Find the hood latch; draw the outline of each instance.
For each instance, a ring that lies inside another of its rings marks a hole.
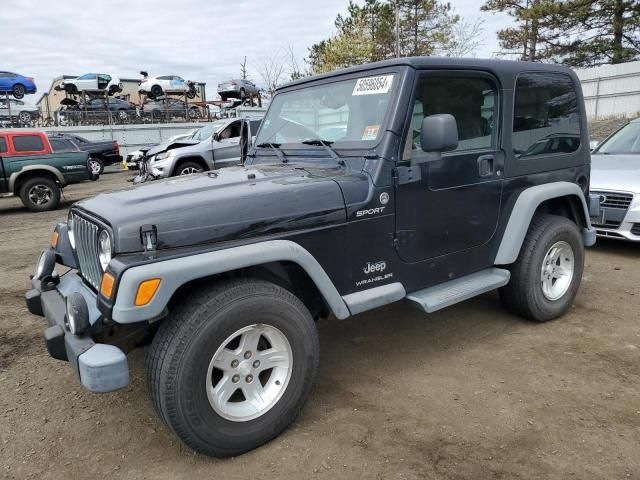
[[[156,249],[157,245],[157,229],[155,225],[144,225],[140,227],[140,237],[142,245],[145,251],[151,251]]]

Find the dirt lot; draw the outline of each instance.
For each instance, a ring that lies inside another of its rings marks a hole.
[[[309,478],[412,479],[441,478],[640,479],[640,245],[600,241],[597,247],[588,251],[583,285],[572,311],[560,320],[545,324],[532,324],[503,312],[494,293],[428,316],[400,303],[344,321],[328,320],[320,323],[322,358],[318,382],[302,414],[289,431],[262,448],[235,459],[217,460],[196,455],[183,446],[154,415],[147,397],[144,349],[129,356],[133,382],[127,390],[97,396],[83,390],[68,365],[48,357],[41,337],[45,321],[26,312],[23,296],[40,250],[47,245],[53,225],[67,217],[66,206],[95,192],[127,187],[127,173],[109,173],[98,182],[68,187],[63,210],[39,214],[26,213],[17,199],[0,199],[0,269],[2,304],[0,311],[0,478],[149,478],[300,479]]]

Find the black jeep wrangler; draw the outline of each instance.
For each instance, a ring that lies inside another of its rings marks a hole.
[[[148,366],[149,393],[156,412],[188,446],[207,455],[232,456],[254,448],[279,435],[298,415],[314,382],[320,354],[315,321],[332,314],[340,320],[402,299],[429,313],[497,288],[508,310],[535,321],[549,321],[568,311],[577,293],[583,272],[584,248],[596,242],[589,215],[597,215],[597,204],[589,198],[590,153],[581,87],[571,70],[559,66],[501,61],[405,58],[361,66],[290,83],[277,91],[243,166],[196,174],[97,197],[73,205],[67,222],[56,225],[50,247],[41,256],[26,299],[30,312],[47,317],[46,343],[52,357],[69,361],[85,388],[95,392],[113,391],[129,384],[129,371],[125,352],[151,338]],[[55,271],[56,263],[77,270],[62,276]],[[544,148],[531,148],[544,139]]]

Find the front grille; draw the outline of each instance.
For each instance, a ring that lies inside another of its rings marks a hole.
[[[99,226],[72,211],[71,216],[73,223],[73,232],[75,240],[75,246],[79,264],[79,270],[82,277],[92,286],[98,291],[102,275],[102,269],[99,262],[98,245]]]
[[[620,227],[621,222],[617,221],[609,220],[605,220],[605,222],[603,223],[593,222],[593,226],[604,228],[616,229]]]
[[[631,232],[632,234],[636,235],[640,235],[640,223],[635,223],[632,225]]]
[[[602,207],[620,209],[628,209],[633,199],[633,194],[616,192],[604,191],[591,191],[591,193],[600,196],[600,206]],[[604,198],[604,202],[602,201]]]

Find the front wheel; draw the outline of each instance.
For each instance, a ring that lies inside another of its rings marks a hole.
[[[319,343],[315,323],[305,305],[289,291],[271,283],[259,280],[237,280],[222,283],[214,288],[200,290],[183,301],[160,327],[153,341],[148,364],[149,391],[155,410],[184,442],[198,452],[213,456],[233,456],[255,448],[273,439],[291,424],[302,408],[314,382],[319,361]]]
[[[175,171],[174,175],[179,176],[189,175],[197,173],[202,171],[202,166],[196,162],[188,161],[179,164]]]
[[[500,296],[504,305],[512,312],[530,319],[542,322],[554,319],[564,314],[571,307],[580,285],[584,266],[584,246],[578,226],[567,218],[554,215],[545,214],[534,217],[532,221],[520,251],[517,261],[510,266],[511,276],[509,284],[500,289]]]

